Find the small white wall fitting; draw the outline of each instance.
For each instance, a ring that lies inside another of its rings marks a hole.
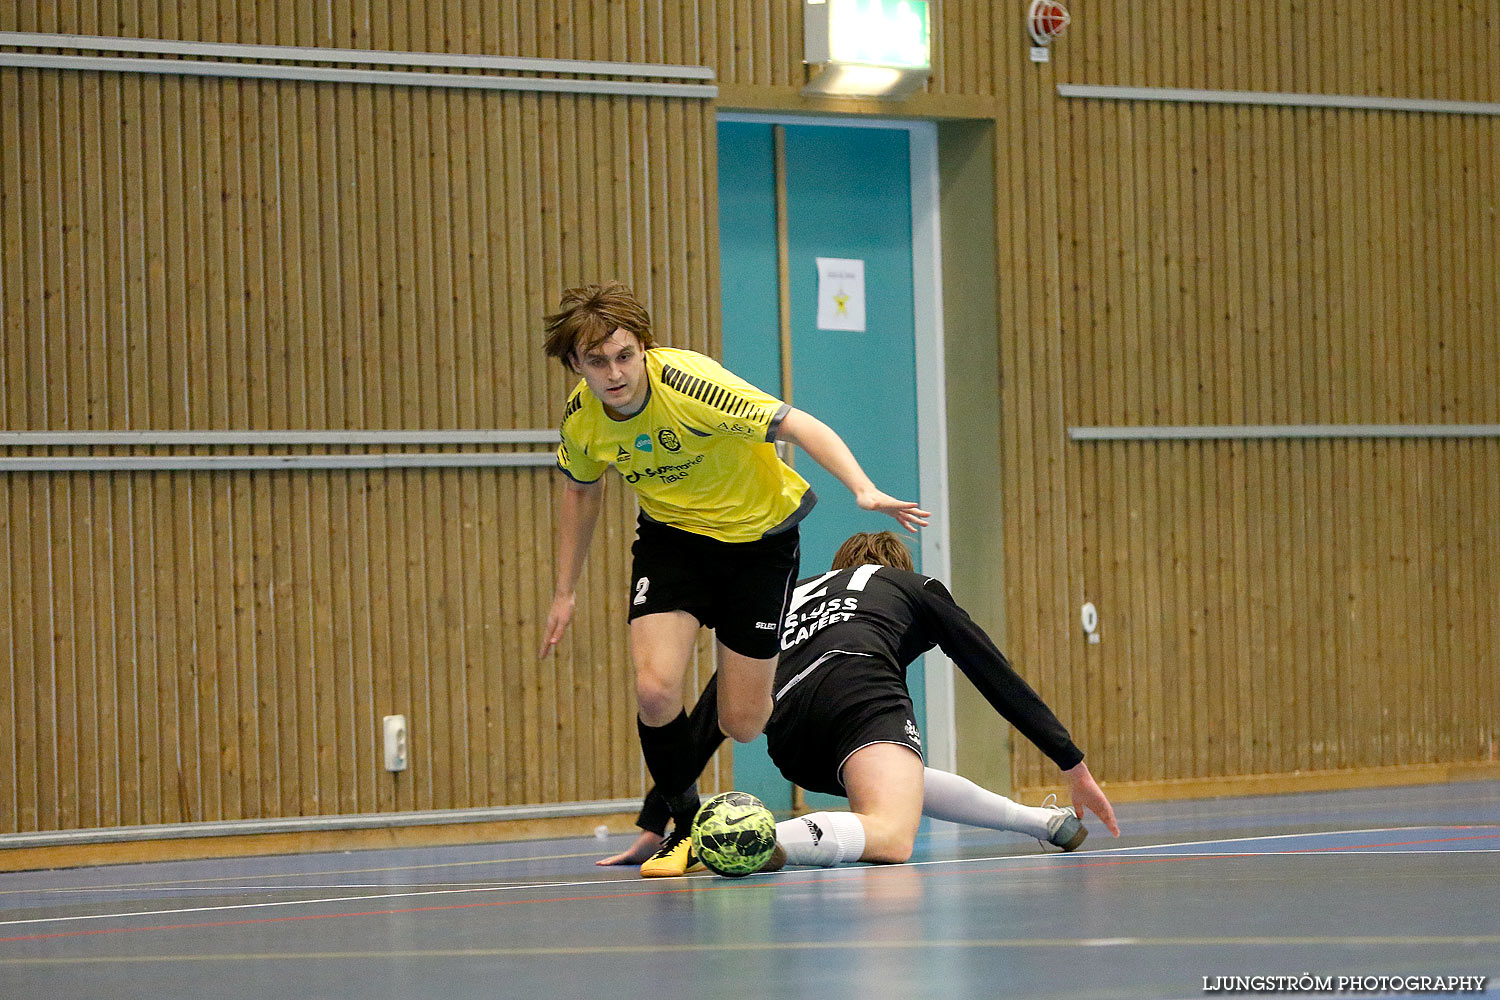
[[[407,730],[405,717],[401,715],[385,716],[383,722],[385,767],[388,771],[397,772],[405,770],[407,766]]]

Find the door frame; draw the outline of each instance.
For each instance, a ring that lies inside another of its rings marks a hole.
[[[918,535],[923,573],[947,582],[952,574],[948,522],[948,449],[942,291],[939,161],[936,122],[915,120],[741,112],[718,112],[716,122],[903,130],[909,134],[913,286],[920,504],[932,514],[932,524]],[[924,689],[926,710],[925,761],[930,767],[956,771],[956,735],[953,663],[936,649],[924,659]]]

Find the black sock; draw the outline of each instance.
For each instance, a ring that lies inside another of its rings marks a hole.
[[[717,707],[718,674],[714,672],[694,707],[689,720],[699,773],[726,737],[720,728]]]
[[[668,822],[672,819],[673,813],[664,796],[653,786],[646,794],[635,824],[640,829],[664,836]],[[690,791],[696,798],[696,784],[690,787]]]
[[[645,762],[658,790],[670,805],[694,783],[701,769],[693,744],[691,727],[685,712],[679,712],[678,716],[663,726],[653,727],[638,718],[638,729]]]
[[[671,812],[675,831],[688,832],[691,828],[692,823],[701,805],[696,783],[679,795],[664,800]]]
[[[647,793],[636,823],[639,828],[663,835],[669,818],[681,829],[685,829],[701,805],[696,784],[696,778],[725,738],[718,724],[717,701],[717,672],[710,679],[687,720],[688,736],[691,747],[694,781],[685,792],[669,797],[654,786]],[[647,743],[646,728],[637,720],[641,727],[643,751]],[[667,725],[672,726],[680,720],[680,716]]]

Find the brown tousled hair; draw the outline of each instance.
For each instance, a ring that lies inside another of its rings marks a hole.
[[[833,559],[831,569],[838,570],[865,564],[875,564],[913,572],[913,561],[909,550],[901,538],[889,530],[876,533],[863,532],[852,535],[840,546]]]
[[[600,285],[588,285],[564,290],[559,311],[544,318],[546,336],[543,347],[547,356],[556,358],[571,371],[571,363],[575,357],[580,358],[621,328],[635,335],[644,349],[654,346],[649,314],[627,286],[617,281],[610,281]]]

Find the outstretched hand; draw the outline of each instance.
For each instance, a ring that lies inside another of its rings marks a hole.
[[[928,526],[930,516],[929,512],[920,509],[917,503],[898,500],[880,491],[874,491],[857,497],[858,504],[862,509],[880,512],[892,517],[907,530],[914,533],[920,528]]]
[[[1069,793],[1075,814],[1082,818],[1086,809],[1098,817],[1116,838],[1121,834],[1112,806],[1090,773],[1086,763],[1081,762],[1064,773],[1069,780]]]
[[[599,866],[632,865],[642,863],[655,853],[663,841],[663,836],[650,831],[642,831],[634,843],[624,852],[598,860],[594,863]]]

